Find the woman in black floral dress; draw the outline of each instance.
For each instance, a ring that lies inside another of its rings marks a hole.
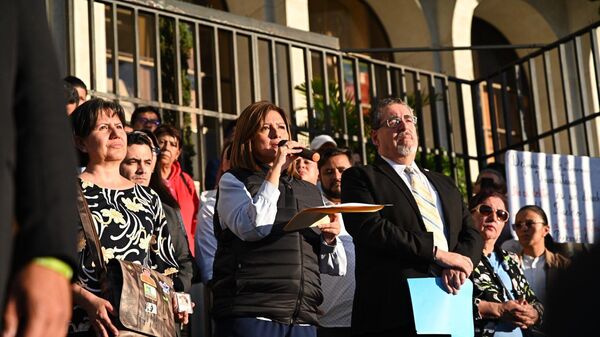
[[[517,255],[500,249],[495,250],[494,245],[509,217],[504,196],[496,192],[486,192],[474,196],[471,200],[470,206],[475,226],[480,230],[484,243],[481,261],[472,273],[471,278],[474,284],[474,295],[475,332],[476,336],[514,337],[527,336],[531,329],[540,326],[543,311],[543,307],[531,289],[520,268]]]
[[[81,173],[79,182],[89,206],[100,241],[104,258],[107,263],[112,258],[131,261],[159,270],[166,274],[176,272],[178,267],[173,254],[173,248],[159,197],[153,190],[133,183],[120,175],[119,167],[127,152],[127,140],[124,128],[124,113],[120,105],[100,99],[93,99],[78,107],[70,117],[72,124],[77,148],[86,161],[86,169]],[[73,287],[73,300],[75,305],[69,329],[69,336],[105,336],[114,335],[117,331],[109,316],[115,310],[108,301],[100,297],[100,284],[88,246],[83,242],[79,248],[79,262],[76,282]]]

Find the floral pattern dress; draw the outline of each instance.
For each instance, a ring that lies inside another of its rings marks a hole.
[[[481,260],[478,265],[474,270],[471,276],[474,285],[473,294],[474,299],[478,299],[491,302],[502,303],[509,300],[505,293],[503,285],[499,282],[499,278],[496,271],[486,262],[488,258],[482,255]],[[511,281],[512,288],[511,292],[514,299],[525,298],[538,312],[539,317],[541,318],[543,314],[543,306],[533,292],[522,271],[519,265],[519,259],[516,254],[502,250],[496,250],[495,252],[501,261],[501,267],[508,275]],[[489,319],[480,317],[476,308],[474,308],[475,320],[475,337],[493,337],[498,323],[498,319]],[[539,319],[536,325],[538,328],[541,324],[541,319]]]
[[[160,199],[152,189],[136,184],[133,188],[122,190],[117,190],[101,187],[80,179],[79,181],[93,218],[95,229],[98,234],[105,263],[112,259],[128,260],[160,271],[166,274],[177,272],[178,266],[175,258],[173,245]],[[100,296],[100,284],[91,253],[88,246],[83,238],[82,227],[80,227],[80,241],[78,249],[79,257],[76,282],[84,288],[96,295]],[[72,320],[69,325],[69,334],[91,331],[91,324],[86,313],[81,307],[74,305]]]

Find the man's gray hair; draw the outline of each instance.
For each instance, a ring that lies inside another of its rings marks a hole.
[[[372,111],[371,122],[371,126],[372,130],[376,130],[380,128],[382,122],[381,117],[387,107],[393,104],[399,104],[408,108],[410,112],[414,114],[413,109],[403,100],[399,98],[395,97],[386,97],[388,98],[379,99],[375,105],[374,109]]]

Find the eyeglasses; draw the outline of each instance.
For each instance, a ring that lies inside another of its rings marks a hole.
[[[527,221],[515,223],[512,225],[513,229],[518,230],[524,228],[524,227],[529,228],[533,227],[534,225],[539,224],[546,225],[546,223],[542,221],[538,221],[528,220]]]
[[[486,217],[487,217],[494,213],[495,211],[497,217],[500,221],[504,222],[508,221],[509,215],[508,211],[500,209],[496,210],[490,206],[482,204],[472,209],[471,212],[476,211]]]
[[[401,122],[417,124],[417,116],[416,116],[412,114],[405,114],[401,118],[395,117],[391,118],[380,124],[380,127],[386,126],[386,127],[394,129],[398,127],[399,126]]]
[[[153,125],[158,126],[161,124],[160,120],[156,119],[150,119],[142,117],[141,117],[137,119],[136,122],[140,122],[144,125]]]

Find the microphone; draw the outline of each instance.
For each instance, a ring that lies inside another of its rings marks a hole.
[[[318,162],[320,158],[320,154],[315,151],[306,148],[300,147],[295,147],[292,149],[301,149],[302,151],[294,154],[297,155],[297,156],[314,161],[314,162]],[[279,147],[284,146],[287,142],[287,140],[281,140],[278,144]]]

